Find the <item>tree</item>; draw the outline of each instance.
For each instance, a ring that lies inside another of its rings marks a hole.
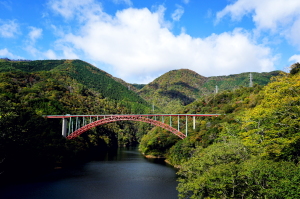
[[[204,149],[202,147],[198,147],[192,157],[188,161],[183,164],[178,174],[180,175],[178,189],[180,198],[203,198],[210,197],[214,198],[236,197],[236,195],[241,190],[237,190],[239,183],[238,176],[239,164],[250,157],[249,150],[237,140],[230,140],[229,142],[215,143]]]
[[[240,119],[242,122],[242,131],[240,134],[244,144],[252,148],[253,152],[262,156],[268,156],[274,158],[285,157],[291,160],[298,160],[300,151],[299,147],[292,150],[294,154],[289,154],[287,148],[296,147],[295,143],[299,142],[300,136],[300,74],[290,75],[286,74],[275,78],[273,82],[266,86],[260,94],[264,97],[256,107],[245,112]]]

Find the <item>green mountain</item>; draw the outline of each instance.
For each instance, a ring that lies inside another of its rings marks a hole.
[[[163,148],[170,143],[170,138],[162,130],[150,131],[142,138],[139,146],[140,150],[147,155],[165,156],[167,162],[178,166],[178,186],[179,198],[299,198],[300,188],[299,184],[300,180],[300,139],[299,124],[300,110],[299,106],[300,98],[300,63],[292,65],[290,73],[282,73],[274,78],[266,85],[255,84],[251,87],[242,86],[236,89],[224,90],[203,96],[183,108],[180,113],[194,114],[198,113],[218,113],[225,114],[218,117],[197,117],[194,126],[192,117],[187,119],[188,136],[184,139],[176,142],[169,148]],[[248,75],[242,74],[248,79]],[[242,77],[236,80],[241,81]]]
[[[112,100],[116,100],[125,106],[130,108],[132,113],[143,113],[148,111],[149,106],[145,100],[141,98],[138,94],[128,87],[127,87],[125,82],[120,83],[121,80],[117,81],[114,77],[107,73],[88,63],[80,60],[47,60],[25,61],[14,61],[6,60],[2,59],[0,63],[0,72],[15,72],[20,71],[30,73],[34,73],[44,71],[50,71],[65,75],[75,80],[79,83],[96,92],[100,94],[105,98]]]
[[[99,126],[90,130],[73,140],[67,140],[61,136],[62,121],[58,119],[46,119],[42,115],[54,115],[77,114],[82,115],[93,114],[125,114],[149,112],[150,108],[145,101],[134,92],[113,79],[110,75],[85,62],[78,60],[56,60],[34,61],[13,61],[0,59],[0,185],[19,179],[29,179],[33,177],[50,171],[56,167],[63,167],[85,161],[102,151],[119,145],[127,146],[136,144],[151,126],[147,124],[138,124],[128,121],[121,121]]]
[[[207,91],[208,92],[213,92],[215,91],[215,87],[218,86],[218,90],[220,91],[227,90],[232,90],[242,86],[245,87],[249,87],[250,83],[250,74],[249,72],[247,73],[236,74],[225,76],[216,76],[208,77],[207,81],[205,82],[204,87]],[[273,71],[271,72],[262,72],[264,73],[251,72],[252,79],[253,85],[256,84],[263,86],[267,85],[270,81],[271,77],[279,75],[281,71]]]
[[[175,109],[173,108],[178,108],[183,105],[186,105],[192,102],[202,94],[200,89],[206,81],[207,78],[200,75],[193,71],[186,69],[182,69],[180,70],[173,70],[157,78],[152,82],[143,87],[138,93],[146,100],[151,103],[160,108],[164,108],[165,111],[170,111]]]
[[[250,77],[250,73],[244,73],[226,76],[204,77],[191,70],[185,69],[178,70],[173,70],[164,74],[153,81],[138,91],[139,94],[150,103],[163,110],[167,112],[174,112],[175,110],[179,110],[181,106],[189,104],[199,98],[206,95],[216,92],[216,86],[218,87],[218,91],[231,90],[236,89],[241,86],[245,87],[249,87]],[[251,73],[252,79],[253,84],[266,85],[270,80],[271,76],[277,76],[281,71],[274,71],[267,73]]]

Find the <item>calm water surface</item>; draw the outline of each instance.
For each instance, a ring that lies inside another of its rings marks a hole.
[[[145,158],[138,152],[136,148],[130,149],[120,149],[113,153],[108,153],[99,157],[98,160],[90,162],[77,168],[59,170],[44,178],[35,182],[7,186],[0,189],[0,198],[3,199],[77,199],[173,199],[178,198],[176,188],[177,184],[176,179],[176,171],[172,167],[167,165],[161,160],[149,160]]]

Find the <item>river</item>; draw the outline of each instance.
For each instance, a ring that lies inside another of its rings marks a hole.
[[[121,148],[116,151],[101,155],[95,160],[75,168],[63,169],[58,170],[34,182],[30,182],[11,185],[0,188],[0,198],[3,199],[161,199],[176,199],[178,193],[176,189],[177,184],[176,179],[176,170],[170,166],[166,164],[160,159],[146,159],[138,152],[137,148]]]

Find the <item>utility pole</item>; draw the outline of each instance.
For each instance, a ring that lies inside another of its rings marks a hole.
[[[253,87],[252,77],[252,73],[250,73],[250,78],[249,87]]]

